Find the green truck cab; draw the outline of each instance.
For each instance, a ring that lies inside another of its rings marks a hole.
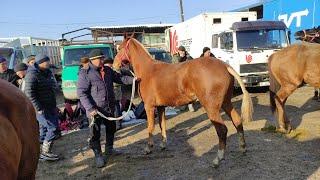
[[[65,33],[62,37],[64,39],[60,40],[61,46],[61,51],[60,49],[61,54],[62,64],[62,76],[61,74],[62,85],[61,85],[63,93],[65,99],[70,100],[78,100],[77,92],[77,88],[78,74],[80,67],[80,59],[83,57],[89,57],[90,52],[94,49],[101,49],[104,53],[106,57],[114,58],[114,47],[113,42],[109,41],[100,41],[100,42],[96,40],[92,41],[88,40],[82,41],[73,41],[75,40],[67,41],[64,37]]]

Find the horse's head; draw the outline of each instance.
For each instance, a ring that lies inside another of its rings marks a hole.
[[[129,61],[130,63],[130,58],[129,45],[131,41],[132,37],[126,37],[123,41],[118,48],[118,51],[116,56],[115,57],[113,65],[114,68],[119,69],[123,63],[127,63]]]

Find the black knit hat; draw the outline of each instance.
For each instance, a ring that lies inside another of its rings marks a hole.
[[[5,58],[1,56],[0,57],[0,63],[2,63],[6,61],[6,58]]]
[[[181,51],[186,51],[185,47],[183,46],[179,46],[178,50]]]
[[[105,57],[104,56],[103,51],[100,49],[95,49],[91,51],[89,55],[89,59],[92,60],[99,58]]]
[[[203,50],[203,54],[209,50],[210,52],[210,48],[208,47],[204,47]]]
[[[50,58],[44,54],[39,54],[35,56],[35,62],[38,64],[40,64],[47,61],[50,61]]]
[[[14,70],[16,72],[21,71],[25,71],[29,68],[28,67],[25,63],[20,63],[15,65]]]

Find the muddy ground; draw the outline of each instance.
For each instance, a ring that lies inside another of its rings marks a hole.
[[[66,135],[54,145],[54,151],[62,154],[64,159],[57,162],[39,162],[37,174],[37,179],[320,179],[320,113],[319,109],[320,103],[311,99],[313,95],[313,87],[303,87],[298,90],[288,99],[287,104],[288,115],[296,129],[288,135],[273,132],[272,128],[261,129],[273,124],[268,104],[268,93],[255,92],[251,94],[255,106],[254,121],[244,125],[248,151],[245,156],[241,154],[238,147],[238,140],[235,129],[232,124],[222,111],[223,117],[226,121],[228,129],[227,151],[225,161],[223,161],[219,168],[213,168],[212,163],[217,151],[218,139],[214,128],[201,107],[195,112],[182,112],[175,116],[169,117],[167,121],[168,131],[168,150],[161,151],[159,145],[160,139],[159,128],[156,124],[154,153],[145,156],[142,151],[145,146],[147,137],[146,124],[131,125],[117,132],[116,136],[115,147],[124,153],[121,155],[108,158],[107,165],[101,169],[94,168],[94,155],[88,148],[87,143],[88,130],[82,130]],[[233,98],[235,107],[239,110],[241,104],[241,95]]]

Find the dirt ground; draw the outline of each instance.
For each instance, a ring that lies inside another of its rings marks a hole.
[[[227,151],[225,159],[217,169],[212,166],[212,161],[216,155],[218,140],[214,127],[208,119],[203,108],[199,108],[196,112],[182,112],[172,117],[167,117],[168,134],[168,149],[162,152],[159,146],[160,140],[159,127],[157,123],[155,134],[155,147],[153,153],[145,156],[142,151],[145,146],[147,137],[146,124],[131,125],[117,132],[116,136],[115,147],[124,154],[108,158],[107,165],[101,169],[94,168],[94,155],[88,148],[87,144],[88,130],[79,131],[66,135],[54,145],[54,151],[62,154],[64,159],[57,162],[39,162],[37,174],[37,179],[320,179],[320,113],[319,109],[320,103],[311,99],[313,95],[313,87],[303,87],[296,91],[287,101],[287,106],[288,115],[296,129],[288,135],[273,132],[271,128],[262,129],[274,123],[269,108],[268,93],[253,92],[251,95],[255,106],[254,121],[244,125],[248,151],[245,156],[241,154],[238,147],[238,140],[235,129],[232,124],[222,111],[223,117],[226,121],[228,129]],[[239,110],[241,104],[241,95],[233,98],[235,107]]]

